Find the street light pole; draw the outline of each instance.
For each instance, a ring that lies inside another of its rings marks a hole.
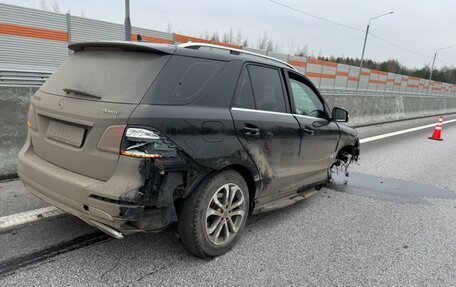
[[[130,2],[129,0],[125,0],[125,19],[124,23],[125,29],[125,41],[131,41],[131,30],[130,11]]]
[[[450,46],[446,47],[440,48],[436,50],[434,55],[432,64],[430,73],[429,80],[430,81],[432,80],[432,76],[434,68],[434,66],[437,54],[438,51],[451,48],[455,46]]]
[[[433,59],[433,60],[430,72],[429,81],[427,90],[427,94],[429,94],[431,86],[432,77],[434,68],[435,60],[436,60],[437,52],[444,49],[448,49],[453,47],[455,46],[447,46],[442,48],[436,49]]]
[[[386,13],[369,19],[369,21],[366,30],[364,41],[361,58],[360,63],[358,78],[356,90],[358,90],[360,82],[362,70],[364,57],[365,49],[367,41],[368,34],[369,32],[370,22],[374,19],[382,17],[394,13],[393,11]]]
[[[361,60],[360,61],[359,73],[358,78],[356,90],[360,89],[359,88],[359,86],[362,70],[364,57],[365,49],[367,41],[367,39],[369,31],[370,22],[370,20],[368,25],[367,26],[364,41],[362,52]]]
[[[429,83],[432,79],[432,76],[435,62],[437,53],[437,50],[434,55],[432,64],[430,72],[429,81]]]

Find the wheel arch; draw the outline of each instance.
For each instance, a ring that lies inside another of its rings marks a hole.
[[[243,177],[246,182],[249,191],[250,205],[250,211],[252,211],[254,206],[255,197],[257,193],[257,185],[255,181],[254,176],[248,168],[240,164],[232,164],[227,166],[226,166],[221,170],[225,170],[229,169],[233,170],[237,172]]]
[[[223,171],[228,170],[233,170],[237,172],[242,176],[246,183],[248,188],[250,201],[250,211],[252,211],[254,206],[255,197],[258,193],[257,192],[260,186],[259,180],[255,181],[255,178],[259,178],[259,176],[253,173],[249,168],[244,165],[237,163],[231,163],[218,169],[214,169],[205,173],[201,174],[200,178],[197,179],[191,187],[186,190],[181,198],[184,199],[188,197],[198,186],[205,183],[208,179],[217,174]]]
[[[359,153],[359,147],[360,145],[359,140],[357,140],[353,143],[346,143],[340,148],[338,150],[336,154],[336,158],[334,159],[342,160],[346,160],[346,155],[347,153],[352,155],[354,157],[355,161],[358,159]]]

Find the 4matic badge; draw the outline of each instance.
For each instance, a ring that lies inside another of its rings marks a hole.
[[[105,113],[107,113],[117,115],[119,114],[119,111],[115,110],[111,110],[107,108],[105,108],[101,110]]]

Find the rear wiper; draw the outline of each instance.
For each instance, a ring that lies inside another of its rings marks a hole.
[[[73,94],[84,96],[91,97],[99,99],[101,99],[101,96],[99,96],[88,93],[87,92],[72,88],[63,88],[63,91],[68,94],[71,93],[75,93]]]

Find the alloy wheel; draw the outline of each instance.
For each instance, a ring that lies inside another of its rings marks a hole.
[[[206,234],[211,243],[218,245],[223,245],[229,242],[234,238],[243,222],[246,210],[245,198],[243,192],[239,186],[233,183],[228,183],[219,188],[212,197],[207,208],[206,215]]]

